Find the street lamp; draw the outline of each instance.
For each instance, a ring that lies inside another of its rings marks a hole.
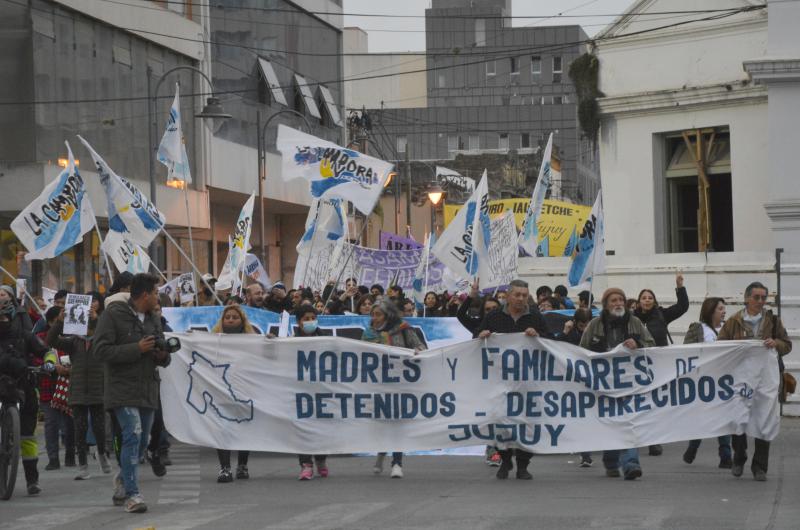
[[[149,129],[149,170],[150,200],[154,207],[157,203],[157,192],[155,176],[155,153],[158,148],[156,141],[158,130],[156,105],[159,89],[168,75],[179,70],[189,70],[197,73],[206,80],[211,90],[211,95],[206,99],[206,104],[200,113],[195,116],[204,119],[227,119],[233,117],[229,114],[225,113],[218,98],[213,96],[214,86],[209,77],[198,68],[187,65],[180,65],[169,70],[162,75],[156,84],[155,89],[151,93],[151,83],[153,76],[152,68],[148,65],[147,70],[148,83],[147,83],[149,103],[148,107],[149,121],[151,125]],[[149,251],[155,262],[159,263],[156,251],[156,245],[155,240],[151,245]],[[191,235],[191,227],[187,218],[187,224]],[[193,261],[193,246],[190,246]]]
[[[434,181],[432,185],[429,189],[427,194],[429,199],[431,203],[431,233],[435,233],[436,213],[436,208],[439,203],[442,199],[445,194],[445,192],[442,188],[438,183],[439,182]]]
[[[263,184],[266,178],[266,131],[268,126],[273,119],[280,115],[289,114],[297,116],[301,118],[306,127],[307,132],[311,133],[312,129],[306,117],[301,113],[292,109],[287,108],[274,113],[267,119],[263,126],[261,126],[261,114],[259,110],[257,113],[257,139],[258,161],[258,180],[259,202],[259,245],[261,249],[261,256],[262,262],[268,271],[270,266],[267,262],[266,244],[264,235],[265,229],[265,221],[263,199],[264,201],[264,189]]]

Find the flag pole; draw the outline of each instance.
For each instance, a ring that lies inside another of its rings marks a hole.
[[[24,291],[25,296],[26,296],[37,310],[42,317],[44,317],[45,313],[28,292],[27,287]],[[16,283],[19,280],[13,275],[6,269],[0,265],[0,270],[4,273]]]
[[[95,220],[94,227],[98,237],[98,246],[103,256],[106,265],[107,273],[112,285],[114,281],[110,265],[107,254],[103,248],[103,239],[99,227],[96,216],[92,206],[92,214]],[[91,201],[90,206],[91,208]]]
[[[190,210],[188,196],[188,182],[185,180],[183,180],[183,188],[185,205],[187,216],[187,222],[188,234],[190,246],[190,251],[191,261],[194,262],[195,261],[192,230],[190,216]],[[199,293],[195,292],[194,302],[196,307],[199,306],[198,294]]]
[[[425,299],[428,287],[428,277],[430,257],[430,247],[431,243],[432,233],[428,237],[427,246],[426,261],[424,271],[424,276],[423,301],[423,318],[426,314],[427,307],[425,303]]]

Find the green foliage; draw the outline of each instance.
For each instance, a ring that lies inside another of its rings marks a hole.
[[[592,141],[596,141],[600,123],[599,105],[596,99],[605,95],[598,89],[599,79],[599,59],[591,53],[585,53],[571,63],[568,73],[575,87],[578,99],[578,115],[579,123],[584,135]]]

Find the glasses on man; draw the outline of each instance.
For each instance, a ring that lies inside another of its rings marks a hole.
[[[753,300],[758,301],[766,301],[767,299],[767,295],[762,295],[752,294],[751,297]]]

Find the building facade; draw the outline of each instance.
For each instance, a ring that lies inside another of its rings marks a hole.
[[[151,158],[164,130],[176,83],[180,84],[182,123],[193,180],[186,191],[167,186],[166,167],[153,163],[157,207],[166,215],[169,232],[203,271],[219,272],[227,253],[227,240],[240,209],[251,193],[262,191],[263,218],[259,206],[251,243],[275,280],[294,270],[294,246],[299,237],[311,197],[302,182],[282,182],[279,157],[274,148],[278,123],[284,123],[335,142],[344,142],[343,125],[341,0],[275,1],[259,7],[232,1],[169,3],[134,0],[119,5],[85,0],[35,0],[29,3],[5,2],[0,7],[0,67],[12,82],[0,86],[0,233],[3,267],[28,280],[33,292],[41,286],[62,287],[75,291],[107,287],[107,278],[96,234],[87,234],[83,243],[52,260],[25,262],[24,250],[8,227],[13,219],[59,172],[66,157],[65,140],[69,141],[88,186],[101,231],[106,230],[106,201],[88,155],[75,135],[86,138],[114,170],[149,195]],[[167,274],[189,271],[189,265],[174,248],[161,240],[155,262]],[[232,118],[223,121],[194,119],[212,92]],[[265,167],[260,187],[258,156],[259,119],[264,133]],[[190,252],[188,236],[191,225],[194,245]],[[211,78],[211,87],[195,70]]]
[[[540,151],[553,131],[555,150],[561,161],[562,180],[553,187],[553,197],[587,204],[592,202],[599,188],[599,176],[593,143],[583,138],[578,126],[575,90],[567,74],[571,62],[586,51],[587,36],[579,26],[511,27],[511,0],[433,0],[431,9],[426,9],[427,107],[394,108],[392,99],[385,100],[383,107],[367,110],[372,123],[371,140],[387,159],[402,160],[407,156],[413,160],[452,160],[459,155],[471,156],[489,153],[529,155]],[[535,172],[520,186],[513,186],[497,174],[489,174],[491,192],[499,197],[501,188],[512,194],[527,196],[535,183]],[[475,167],[468,176],[478,179],[483,169]],[[427,181],[428,175],[418,177]]]

